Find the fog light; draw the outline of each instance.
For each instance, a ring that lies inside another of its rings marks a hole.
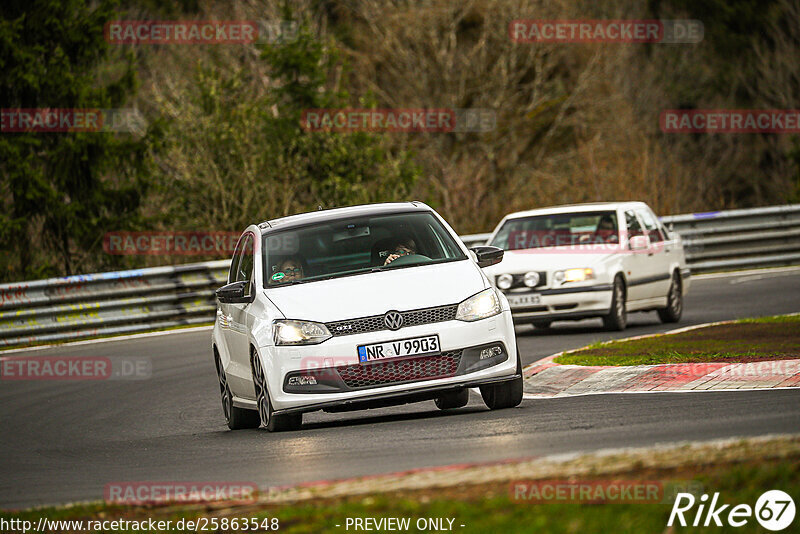
[[[502,353],[502,349],[498,346],[495,346],[487,348],[481,350],[479,357],[480,360],[491,358],[498,355]]]
[[[289,377],[288,382],[288,386],[298,386],[317,385],[317,381],[315,377],[310,375],[302,375],[298,376],[293,376]]]
[[[540,276],[538,272],[529,272],[524,275],[524,285],[528,287],[534,287],[539,284]]]
[[[497,287],[502,290],[509,289],[513,282],[513,276],[507,273],[506,274],[502,274],[498,276],[496,280],[497,282]]]

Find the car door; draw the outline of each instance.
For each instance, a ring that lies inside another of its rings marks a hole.
[[[648,259],[648,250],[637,250],[635,251],[630,249],[630,242],[632,238],[645,235],[641,222],[633,210],[625,210],[624,215],[626,230],[625,234],[626,238],[626,250],[623,251],[624,257],[624,262],[627,279],[627,300],[630,302],[640,301],[647,298],[649,294],[647,285],[648,279],[653,274],[652,267]]]
[[[231,359],[232,350],[234,341],[231,334],[231,304],[217,300],[217,320],[220,330],[223,345],[220,350],[227,373],[228,363]],[[232,257],[226,284],[234,282],[236,277],[236,273],[242,256],[242,249],[244,242],[244,235],[239,238]]]
[[[646,256],[648,263],[648,270],[653,281],[647,284],[648,298],[667,296],[669,290],[670,282],[670,259],[665,240],[666,236],[662,232],[656,217],[649,208],[640,208],[637,212],[645,231],[650,240],[650,248]]]
[[[252,390],[250,383],[252,378],[249,357],[249,332],[248,325],[253,323],[247,319],[252,302],[228,303],[228,345],[230,352],[231,363],[227,375],[233,392],[246,392]],[[255,260],[254,255],[254,243],[255,237],[252,232],[246,232],[242,237],[237,247],[240,256],[236,264],[236,270],[232,272],[233,278],[230,282],[246,282],[245,296],[252,297],[254,289],[253,284]]]

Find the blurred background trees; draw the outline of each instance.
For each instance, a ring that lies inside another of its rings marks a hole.
[[[608,200],[643,199],[663,214],[797,202],[800,198],[800,143],[797,135],[665,134],[659,130],[659,114],[663,109],[800,108],[800,4],[795,0],[679,0],[621,1],[426,0],[415,2],[380,0],[299,0],[291,2],[257,0],[161,2],[130,0],[114,8],[105,3],[83,4],[36,2],[0,7],[0,104],[4,107],[137,107],[151,125],[144,137],[119,134],[0,134],[2,279],[9,280],[190,260],[172,257],[121,257],[102,254],[102,234],[118,230],[241,230],[246,224],[310,209],[389,200],[424,200],[441,212],[460,233],[488,231],[507,212],[552,204]],[[303,109],[312,107],[491,108],[497,111],[497,128],[485,133],[367,133],[339,134],[302,131],[298,121]],[[705,23],[705,38],[698,44],[515,44],[508,37],[508,22],[520,18],[550,19],[695,18]],[[271,44],[235,45],[107,45],[102,38],[102,25],[110,19],[180,19],[298,21],[298,38]],[[34,18],[46,11],[63,14],[57,23]]]

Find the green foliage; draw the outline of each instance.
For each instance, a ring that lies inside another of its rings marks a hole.
[[[362,132],[349,134],[304,131],[300,121],[304,109],[345,107],[350,96],[333,81],[334,75],[343,71],[341,60],[332,43],[320,41],[304,23],[295,38],[262,47],[261,58],[269,80],[266,89],[254,73],[242,68],[225,70],[204,62],[198,64],[188,95],[181,93],[162,105],[176,110],[170,133],[171,150],[162,161],[170,178],[164,186],[164,198],[172,208],[165,219],[174,226],[228,230],[240,230],[248,224],[293,213],[312,210],[320,206],[331,207],[389,200],[406,199],[419,174],[407,152],[392,153],[381,136]],[[188,199],[184,202],[169,202],[169,199]],[[188,202],[202,197],[203,202]]]
[[[0,279],[17,279],[72,273],[83,269],[82,258],[88,254],[99,255],[102,234],[137,218],[137,209],[146,190],[147,142],[100,132],[66,133],[3,133],[0,137],[0,203],[0,248],[6,251],[0,260]],[[114,16],[114,2],[103,1],[90,8],[80,1],[39,0],[6,4],[0,22],[0,101],[4,108],[119,108],[136,88],[136,70],[131,57],[119,58],[115,65],[118,69],[104,72],[110,52],[103,36],[103,25]]]

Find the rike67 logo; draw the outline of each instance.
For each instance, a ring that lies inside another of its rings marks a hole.
[[[754,516],[758,523],[765,529],[772,531],[782,531],[792,524],[796,513],[796,508],[793,499],[785,492],[778,490],[771,490],[762,494],[757,500],[754,508],[747,504],[739,504],[732,507],[728,504],[722,504],[719,499],[720,494],[715,492],[709,503],[709,496],[705,493],[698,499],[690,493],[679,493],[676,498],[671,511],[667,525],[671,527],[676,520],[678,524],[684,527],[688,525],[695,527],[722,526],[726,524],[736,528],[746,525]]]

